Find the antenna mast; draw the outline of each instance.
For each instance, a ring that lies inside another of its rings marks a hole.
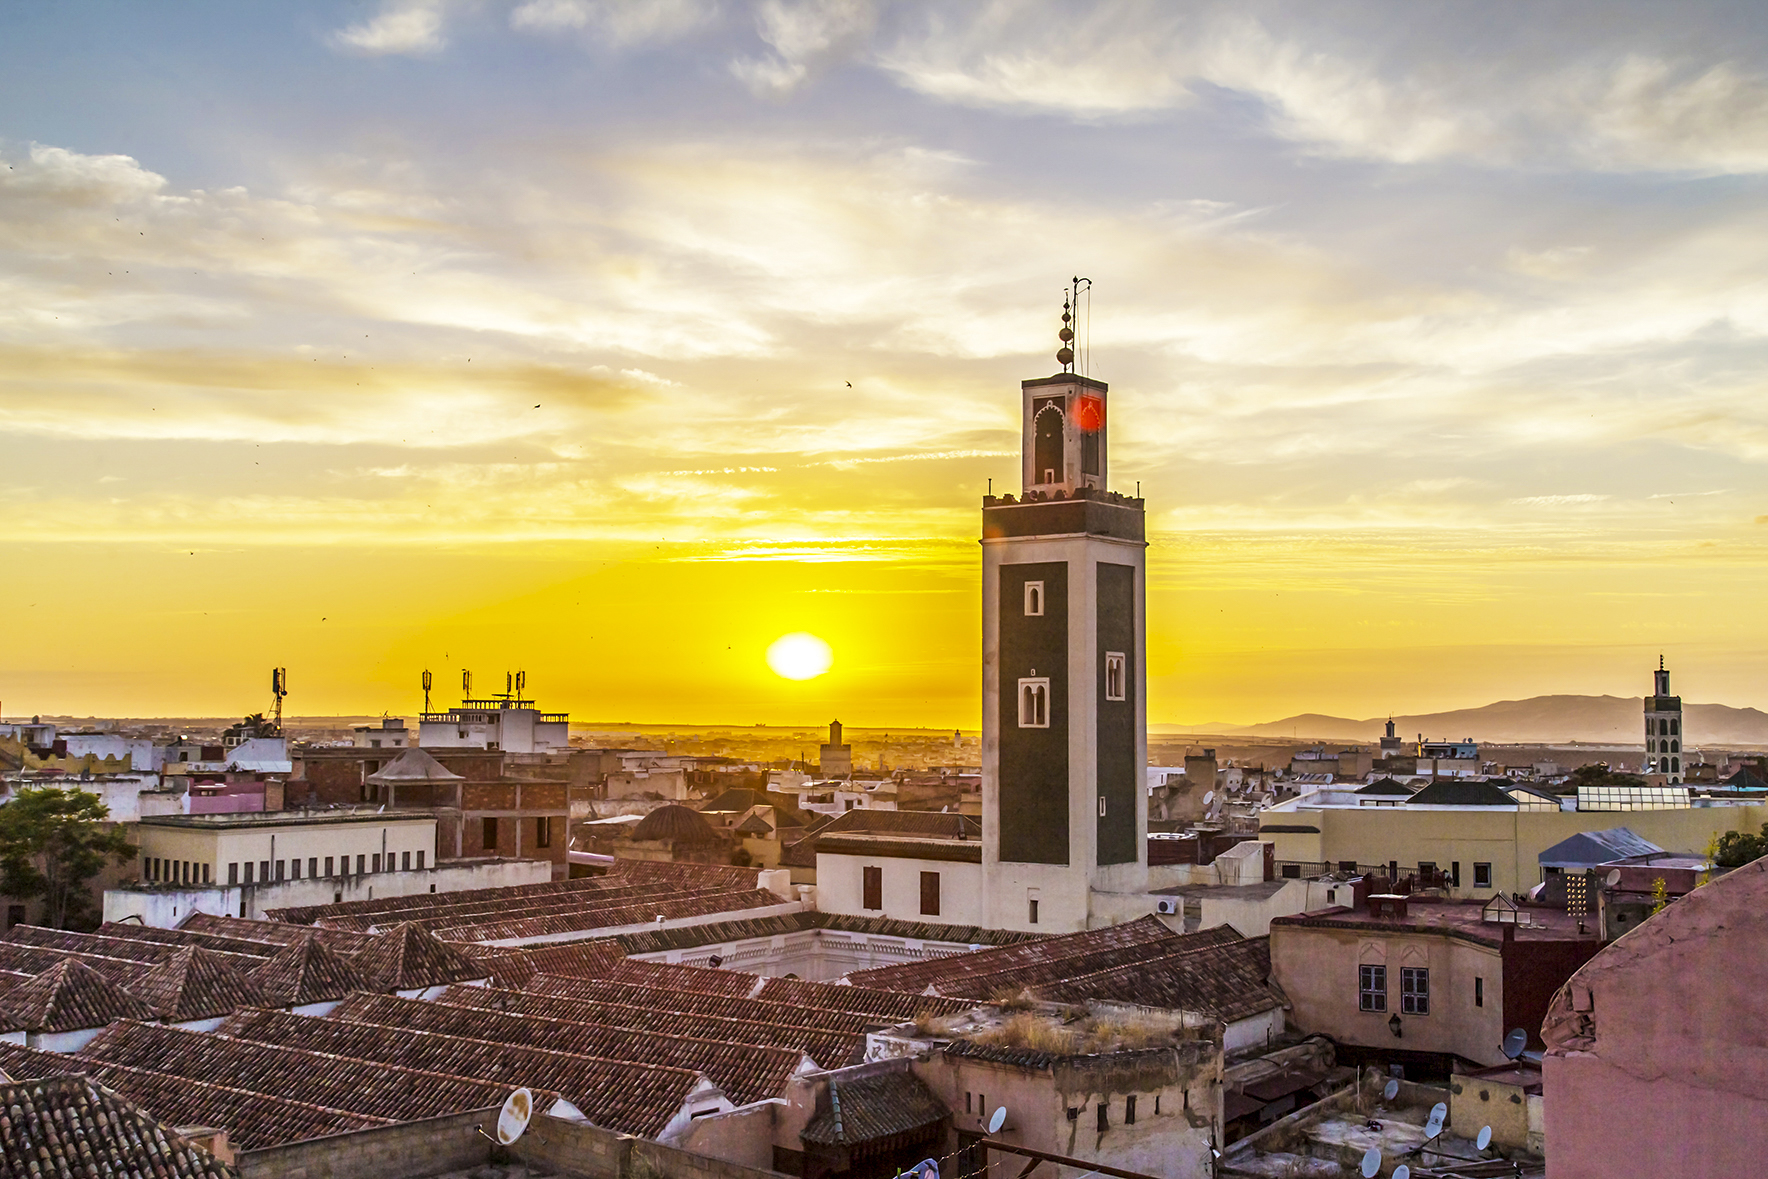
[[[431,710],[430,695],[433,684],[432,673],[427,669],[422,672],[422,687],[424,694],[424,713],[428,714]]]
[[[463,699],[468,699],[471,695],[471,680],[472,674],[470,670],[463,669],[462,674],[462,689]]]
[[[283,700],[288,693],[287,686],[287,673],[286,668],[273,668],[272,678],[273,707],[275,731],[276,735],[282,735],[283,707]]]

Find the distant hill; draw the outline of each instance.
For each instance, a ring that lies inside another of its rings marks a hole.
[[[1428,739],[1472,738],[1479,741],[1512,744],[1573,742],[1642,744],[1642,699],[1607,696],[1554,695],[1494,703],[1477,708],[1393,717],[1398,735],[1410,739],[1421,733]],[[1685,743],[1690,747],[1768,744],[1768,712],[1716,704],[1685,704]],[[1386,716],[1361,720],[1308,713],[1250,726],[1210,725],[1206,731],[1229,735],[1308,738],[1326,741],[1374,742],[1384,731]]]

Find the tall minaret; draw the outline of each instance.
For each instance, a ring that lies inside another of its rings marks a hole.
[[[1648,764],[1647,771],[1665,775],[1669,784],[1681,784],[1685,781],[1681,753],[1681,736],[1682,704],[1679,697],[1670,694],[1669,673],[1660,654],[1660,664],[1654,675],[1654,694],[1644,698],[1645,734]]]
[[[1023,495],[987,496],[983,503],[983,747],[984,905],[988,927],[1060,933],[1137,917],[1146,887],[1145,525],[1143,500],[1107,491],[1107,384],[1073,372],[1071,301],[1064,308],[1058,375],[1022,381]]]

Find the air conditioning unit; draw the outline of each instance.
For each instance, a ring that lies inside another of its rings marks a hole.
[[[1171,899],[1161,899],[1157,901],[1156,908],[1157,913],[1171,915],[1177,911],[1177,902]]]

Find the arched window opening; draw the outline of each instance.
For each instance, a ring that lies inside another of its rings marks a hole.
[[[1064,416],[1056,401],[1049,401],[1037,410],[1034,426],[1034,481],[1044,483],[1061,481],[1064,473]]]

